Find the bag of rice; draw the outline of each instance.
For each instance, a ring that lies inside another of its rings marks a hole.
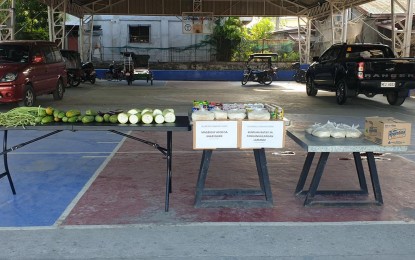
[[[270,120],[270,113],[268,111],[264,110],[254,110],[250,112],[248,112],[248,119],[251,120]]]
[[[330,131],[331,133],[331,129],[325,125],[324,126],[320,126],[315,129],[312,133],[313,136],[321,137],[322,138],[326,138],[331,136]]]
[[[359,125],[351,125],[353,126],[349,129],[347,129],[346,133],[346,137],[349,138],[359,138],[362,134],[363,133],[359,130],[358,129]]]
[[[330,129],[330,136],[334,138],[345,138],[346,136],[346,129],[336,126],[335,128]]]
[[[216,120],[226,120],[227,118],[227,113],[226,111],[218,110],[213,110],[214,115]]]
[[[245,119],[246,116],[245,111],[246,110],[229,110],[227,113],[228,118],[231,120],[241,120]]]
[[[214,120],[215,116],[214,113],[213,113],[209,111],[204,111],[200,110],[198,111],[194,111],[191,116],[193,121],[202,120]]]
[[[321,126],[321,124],[319,123],[314,123],[313,125],[308,127],[306,130],[306,131],[308,134],[312,134],[313,131],[317,128]]]

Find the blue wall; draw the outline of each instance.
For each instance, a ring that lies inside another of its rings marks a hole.
[[[241,81],[243,73],[243,70],[225,70],[221,71],[209,70],[153,70],[154,80],[171,80],[194,81]],[[274,80],[285,81],[293,80],[294,71],[290,70],[279,70]],[[97,77],[102,79],[105,78],[105,73],[108,69],[96,69]]]

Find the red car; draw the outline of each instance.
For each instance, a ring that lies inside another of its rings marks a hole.
[[[4,41],[0,43],[0,103],[9,103],[16,102],[20,105],[25,106],[34,106],[37,95],[52,94],[55,100],[61,100],[64,94],[67,82],[67,74],[65,64],[60,52],[55,43],[46,41]]]

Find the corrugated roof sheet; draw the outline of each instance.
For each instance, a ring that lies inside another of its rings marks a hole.
[[[359,5],[359,7],[369,14],[391,14],[391,0],[376,0],[365,4]],[[401,14],[406,12],[398,5],[401,5],[405,7],[406,7],[407,4],[407,0],[398,0],[396,1],[400,3],[399,4],[395,4],[394,8],[395,10],[395,14]]]

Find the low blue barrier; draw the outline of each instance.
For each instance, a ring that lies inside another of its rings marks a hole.
[[[167,80],[190,81],[241,81],[243,74],[243,70],[224,70],[220,71],[212,70],[152,70],[153,74],[154,80]],[[288,81],[293,80],[294,70],[279,70],[273,80],[280,81]],[[97,77],[101,79],[105,79],[105,73],[108,69],[96,69]]]

